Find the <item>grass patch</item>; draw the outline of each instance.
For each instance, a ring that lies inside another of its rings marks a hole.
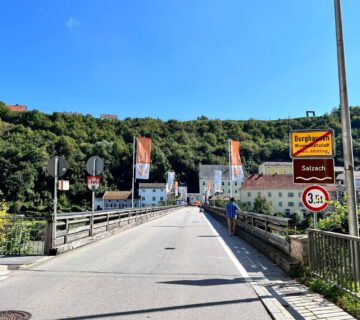
[[[335,285],[325,281],[321,279],[307,279],[304,283],[309,286],[311,291],[321,294],[326,298],[331,301],[350,314],[357,319],[360,319],[360,301],[350,294],[342,290]]]

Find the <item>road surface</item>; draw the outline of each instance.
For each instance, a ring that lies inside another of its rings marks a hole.
[[[14,271],[7,278],[0,281],[0,310],[19,310],[29,312],[33,319],[193,319],[201,320],[232,319],[271,319],[252,287],[245,271],[222,239],[211,225],[215,221],[194,207],[185,207],[166,216],[125,231],[116,235],[56,257],[30,270]]]

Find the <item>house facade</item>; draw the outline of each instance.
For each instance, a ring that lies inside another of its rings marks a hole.
[[[239,199],[240,195],[241,181],[234,181],[230,180],[230,169],[228,165],[207,165],[199,164],[199,190],[200,194],[204,195],[209,191],[209,196],[215,195],[215,184],[214,186],[215,175],[214,171],[219,169],[222,173],[222,194],[234,197],[235,199]],[[212,187],[208,191],[208,186]],[[243,167],[243,171],[245,174],[245,170]]]
[[[297,184],[293,183],[293,174],[277,174],[271,175],[255,174],[248,177],[244,182],[240,192],[240,201],[247,204],[252,208],[254,205],[255,198],[259,195],[267,198],[270,202],[273,209],[273,213],[281,213],[285,216],[297,212],[301,212],[305,214],[311,213],[304,207],[302,200],[302,192],[311,184]],[[331,200],[337,200],[337,190],[336,185],[323,185],[327,190]]]
[[[293,166],[292,162],[265,162],[261,164],[260,164],[258,170],[260,175],[261,174],[265,175],[282,174],[293,174]]]
[[[132,206],[132,192],[130,191],[106,191],[102,197],[103,207],[104,210],[119,209],[131,208]],[[134,199],[134,207],[138,207],[139,200],[138,199]]]
[[[140,183],[138,188],[139,192],[139,206],[144,207],[151,207],[165,205],[167,200],[166,185],[165,183]]]

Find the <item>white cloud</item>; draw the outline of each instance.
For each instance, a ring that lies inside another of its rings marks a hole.
[[[80,22],[76,19],[71,17],[66,21],[65,26],[70,29],[73,29],[79,26],[80,24]]]

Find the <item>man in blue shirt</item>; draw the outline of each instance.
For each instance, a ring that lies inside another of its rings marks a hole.
[[[239,209],[235,202],[234,203],[234,198],[231,198],[229,203],[226,206],[226,211],[228,224],[229,232],[230,236],[233,236],[235,233],[235,225],[236,227],[235,221],[237,212]]]

